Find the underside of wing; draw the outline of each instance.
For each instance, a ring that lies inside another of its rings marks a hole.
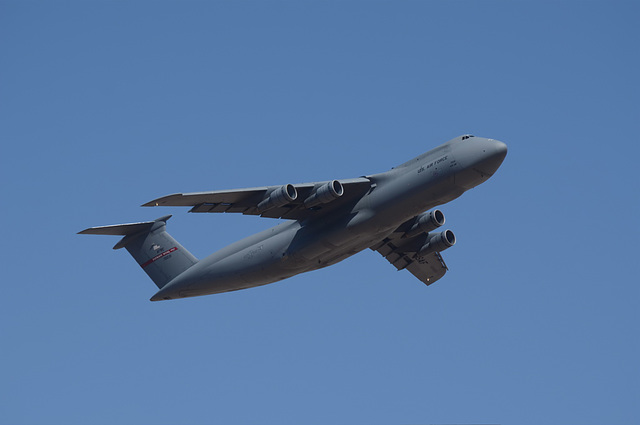
[[[398,270],[406,269],[426,285],[430,285],[444,276],[448,269],[442,257],[440,252],[455,244],[455,238],[450,230],[444,232],[433,234],[426,232],[407,238],[407,234],[411,234],[412,225],[418,220],[420,216],[415,219],[410,220],[402,225],[391,235],[370,248],[378,252]]]
[[[142,206],[192,206],[190,212],[201,213],[239,213],[251,215],[259,215],[264,217],[302,220],[314,215],[325,213],[347,203],[358,199],[370,190],[371,184],[370,180],[365,178],[358,178],[314,183],[292,184],[231,190],[174,194],[155,199]]]
[[[426,255],[416,257],[414,262],[407,266],[407,270],[428,286],[435,282],[444,276],[448,269],[440,253],[438,252],[433,252]]]

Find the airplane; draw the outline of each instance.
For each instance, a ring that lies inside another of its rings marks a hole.
[[[428,286],[441,279],[448,269],[440,253],[457,243],[452,230],[433,232],[445,223],[444,213],[434,207],[447,203],[489,179],[501,165],[507,153],[507,145],[500,141],[463,134],[386,172],[355,178],[310,183],[203,192],[173,194],[150,201],[142,206],[188,206],[193,213],[239,213],[286,220],[276,226],[236,242],[201,260],[197,259],[166,231],[167,215],[153,221],[94,227],[83,230],[78,234],[116,235],[123,236],[113,249],[125,248],[159,288],[150,301],[166,300],[222,293],[270,284],[300,274],[332,265],[368,248],[378,252],[398,270],[405,269]]]

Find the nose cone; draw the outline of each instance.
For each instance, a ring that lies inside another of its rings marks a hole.
[[[505,143],[495,140],[490,139],[485,142],[487,146],[483,148],[484,158],[476,167],[483,172],[491,176],[495,173],[505,159],[507,152],[507,146]]]
[[[500,141],[494,140],[495,145],[495,149],[497,153],[497,154],[501,156],[501,161],[505,159],[508,149],[506,144]]]

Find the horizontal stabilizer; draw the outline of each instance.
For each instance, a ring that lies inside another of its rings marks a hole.
[[[109,235],[124,235],[122,236],[130,235],[147,230],[157,222],[166,222],[173,215],[168,215],[159,218],[153,221],[123,224],[102,226],[94,227],[86,229],[77,233],[80,234]]]

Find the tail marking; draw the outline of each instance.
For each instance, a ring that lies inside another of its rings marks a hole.
[[[170,254],[178,249],[177,247],[174,247],[170,249],[161,253],[150,259],[146,262],[143,264],[141,264],[141,267],[144,268],[149,265],[161,258],[165,256]]]

